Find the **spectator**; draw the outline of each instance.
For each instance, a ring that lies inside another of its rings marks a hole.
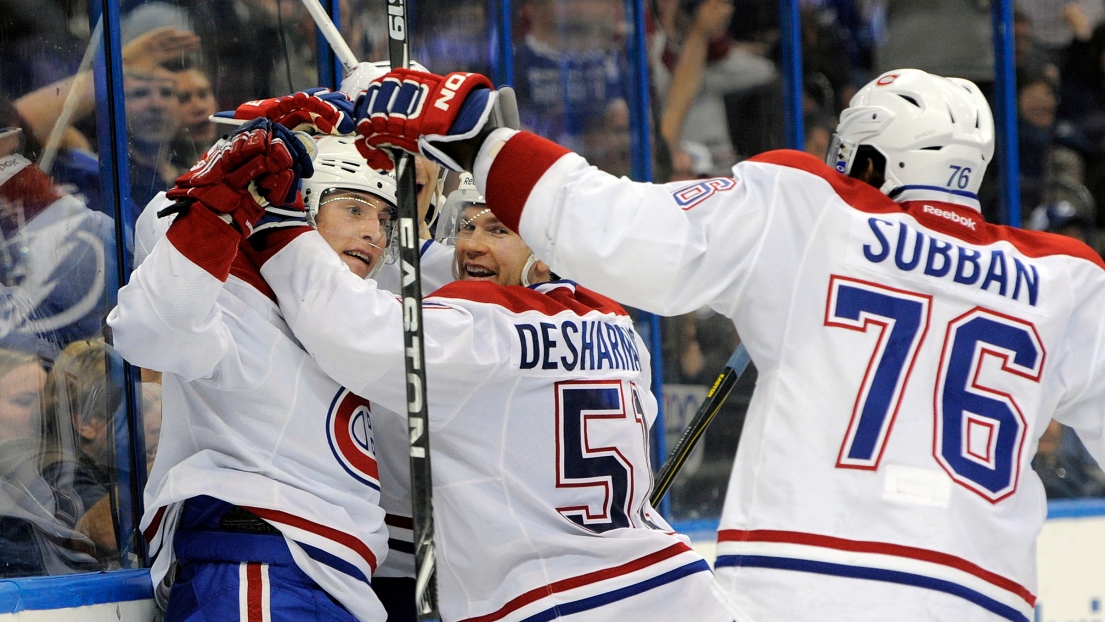
[[[1085,23],[1091,30],[1105,18],[1105,2],[1101,0],[1017,0],[1016,7],[1032,23],[1032,40],[1046,62],[1062,67],[1071,57],[1069,47],[1078,35],[1078,23]]]
[[[992,24],[989,3],[970,0],[932,0],[922,3],[915,0],[876,0],[884,11],[885,31],[876,48],[875,59],[875,70],[878,74],[897,67],[912,67],[940,75],[961,77],[975,82],[985,94],[991,93],[994,80],[994,56],[992,42]]]
[[[653,41],[650,61],[653,77],[662,101],[661,135],[672,151],[674,161],[686,141],[704,144],[709,148],[719,174],[737,161],[726,111],[725,96],[744,97],[775,80],[777,71],[771,61],[736,44],[729,38],[728,29],[733,13],[732,0],[701,0],[697,2],[680,2],[676,0],[664,0],[658,3],[657,21],[660,27]]]
[[[94,555],[104,569],[119,567],[118,546],[114,524],[111,492],[120,481],[125,481],[117,469],[120,457],[116,451],[117,436],[126,434],[126,418],[122,416],[123,391],[109,374],[109,359],[114,357],[117,365],[122,365],[117,355],[102,339],[74,341],[64,349],[54,363],[46,383],[47,410],[51,417],[71,424],[76,433],[78,465],[74,477],[74,488],[86,510],[78,526],[93,541]]]
[[[170,63],[165,66],[175,74],[177,95],[180,111],[180,128],[172,142],[170,156],[174,168],[183,171],[191,167],[200,157],[218,138],[218,127],[209,119],[216,111],[215,98],[209,77],[199,66],[186,59],[178,63]]]
[[[131,204],[129,212],[124,206],[123,215],[125,224],[132,228],[142,208],[159,192],[168,190],[181,172],[169,159],[171,143],[181,126],[180,109],[175,76],[167,69],[159,66],[146,71],[131,71],[124,74],[125,102],[128,132],[130,191]]]
[[[73,487],[74,465],[70,454],[65,451],[65,433],[71,429],[62,421],[49,422],[43,418],[41,403],[46,374],[37,355],[0,348],[0,578],[94,571],[100,568],[91,554],[92,542],[75,528],[85,508]]]
[[[581,149],[588,124],[605,117],[609,106],[620,100],[627,100],[625,93],[627,76],[626,60],[620,46],[621,36],[619,30],[624,27],[624,14],[621,3],[614,0],[573,0],[561,3],[554,0],[524,0],[520,5],[519,30],[523,38],[515,47],[515,85],[522,124],[538,133],[562,144]]]
[[[1056,233],[1074,238],[1084,243],[1092,244],[1093,238],[1092,232],[1095,222],[1095,211],[1092,196],[1084,186],[1073,182],[1060,180],[1052,183],[1045,193],[1044,201],[1032,211],[1028,228]]]

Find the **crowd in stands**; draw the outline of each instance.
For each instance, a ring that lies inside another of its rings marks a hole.
[[[99,25],[88,23],[85,2],[0,0],[0,328],[0,578],[117,568],[142,562],[125,554],[138,549],[135,533],[120,533],[119,487],[143,480],[124,451],[143,450],[152,465],[160,427],[160,387],[156,373],[139,372],[138,414],[127,414],[122,366],[103,327],[122,273],[131,266],[135,223],[144,206],[192,165],[219,136],[208,116],[250,100],[318,86],[314,25],[298,0],[123,0],[122,59],[127,142],[126,183],[106,189],[99,143],[106,97],[92,72],[94,52],[104,44]],[[725,175],[734,163],[784,144],[778,7],[758,0],[645,0],[654,178],[661,182]],[[1018,0],[1014,21],[1022,226],[1053,231],[1105,249],[1105,0]],[[578,151],[607,171],[632,175],[632,63],[626,52],[630,26],[622,0],[520,0],[513,4],[514,76],[524,126]],[[994,75],[990,2],[976,0],[802,0],[801,5],[803,55],[805,151],[823,156],[840,112],[857,88],[886,68],[905,66],[971,79],[992,94]],[[496,42],[483,35],[492,19],[479,3],[456,3],[438,14],[418,18],[433,25],[415,36],[415,53],[429,69],[490,72],[496,61]],[[731,325],[703,312],[663,321],[666,383],[710,385],[739,340]],[[1034,463],[1051,498],[1105,496],[1105,476],[1069,429],[1053,424]],[[372,2],[343,2],[341,26],[356,54],[367,60],[386,59],[386,32]],[[727,476],[743,413],[742,405],[730,407],[730,423],[712,451]],[[720,507],[721,481],[713,498],[683,502],[686,517],[708,516]],[[996,170],[983,190],[986,217],[997,219]],[[127,429],[142,424],[144,448],[130,448]]]

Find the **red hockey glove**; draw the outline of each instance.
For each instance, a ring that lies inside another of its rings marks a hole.
[[[347,135],[354,132],[353,104],[344,93],[331,91],[321,87],[279,97],[252,101],[241,104],[233,113],[233,118],[245,120],[263,117],[281,124],[291,130],[316,130],[321,133]],[[218,117],[227,113],[217,113]]]
[[[355,109],[359,150],[373,168],[390,170],[393,165],[383,149],[397,149],[420,154],[455,171],[463,170],[462,165],[447,153],[451,144],[476,138],[487,123],[498,97],[487,77],[471,73],[452,73],[445,76],[403,69],[397,69],[371,82],[364,94],[359,97]]]
[[[244,237],[248,236],[269,203],[302,205],[298,192],[299,178],[313,174],[313,167],[307,146],[281,125],[262,119],[256,119],[241,126],[226,138],[215,144],[191,169],[176,180],[176,186],[167,192],[167,196],[179,205],[195,202],[219,214],[226,214]]]

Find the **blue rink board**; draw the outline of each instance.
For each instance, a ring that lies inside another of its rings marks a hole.
[[[48,610],[79,607],[108,603],[152,599],[153,593],[148,568],[48,577],[36,577],[0,580],[0,614],[15,613],[27,610]]]
[[[109,603],[149,599],[153,597],[148,569],[135,569],[73,575],[0,580],[0,614],[15,613],[26,610],[47,610],[69,608]],[[1105,499],[1056,500],[1048,503],[1048,520],[1105,516]],[[718,523],[714,520],[673,522],[674,529],[696,540],[713,541]]]

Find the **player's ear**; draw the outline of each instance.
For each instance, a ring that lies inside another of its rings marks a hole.
[[[530,269],[530,278],[528,279],[530,283],[540,283],[547,282],[554,279],[552,271],[546,263],[540,260],[537,260]]]

